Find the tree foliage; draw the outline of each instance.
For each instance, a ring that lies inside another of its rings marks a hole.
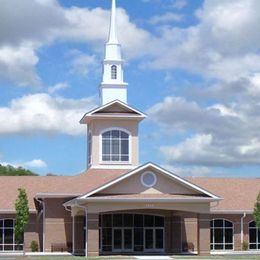
[[[29,210],[27,194],[25,189],[21,188],[19,188],[18,191],[18,196],[16,200],[15,206],[16,212],[15,231],[15,239],[17,244],[22,244],[23,242],[24,231],[27,224],[29,220]]]
[[[21,167],[17,167],[17,168],[10,165],[4,166],[0,164],[0,176],[37,176],[37,174],[29,170],[25,169]]]
[[[254,211],[253,213],[254,219],[256,223],[256,225],[259,229],[260,227],[260,191],[257,197],[257,200],[254,207]]]

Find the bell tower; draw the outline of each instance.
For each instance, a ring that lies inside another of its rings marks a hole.
[[[116,28],[116,1],[112,0],[110,28],[108,41],[105,45],[105,57],[103,63],[103,80],[99,87],[101,103],[99,107],[85,114],[79,123],[88,125],[88,153],[87,168],[112,169],[131,169],[139,166],[139,143],[138,128],[139,124],[146,116],[146,115],[127,104],[127,84],[123,79],[123,62],[121,54],[121,46],[118,42]]]
[[[116,0],[112,0],[111,16],[110,25],[109,35],[107,43],[105,45],[105,57],[103,63],[103,77],[102,81],[100,85],[100,92],[101,106],[115,100],[119,100],[123,102],[123,103],[127,103],[127,88],[128,84],[124,82],[123,63],[121,51],[121,46],[118,41],[117,35],[116,20]]]

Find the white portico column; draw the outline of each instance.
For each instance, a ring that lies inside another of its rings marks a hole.
[[[75,233],[76,235],[75,228],[75,219],[77,212],[77,211],[76,207],[72,206],[71,209],[72,225],[72,253],[74,256],[75,252],[75,242],[76,244],[75,237]]]
[[[72,218],[72,253],[74,256],[75,252],[75,217],[73,213]]]
[[[85,209],[85,255],[87,258],[88,254],[88,212],[86,207]]]

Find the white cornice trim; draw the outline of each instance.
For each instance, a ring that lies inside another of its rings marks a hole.
[[[211,202],[216,200],[212,198],[103,198],[97,198],[87,197],[89,198],[81,199],[82,198],[78,199],[81,201],[92,202],[134,202],[158,202],[162,203],[177,202],[183,203],[198,202]]]
[[[198,191],[216,200],[221,200],[221,198],[210,192],[176,175],[152,163],[147,163],[127,173],[122,176],[115,179],[88,193],[78,198],[82,199],[86,198],[92,195],[109,187],[133,175],[149,167],[153,168],[159,172],[191,188],[196,191]]]
[[[81,124],[83,124],[85,123],[84,120],[86,117],[93,117],[93,114],[97,112],[115,104],[118,104],[125,108],[139,114],[134,116],[137,117],[146,118],[147,116],[147,115],[140,111],[130,106],[119,100],[115,100],[106,104],[96,108],[96,109],[91,110],[90,112],[86,113],[80,121]],[[123,116],[126,117],[130,117],[128,114],[127,116]],[[107,117],[111,117],[111,114],[110,116]],[[96,114],[95,116],[97,116]]]
[[[111,89],[111,84],[113,84],[113,88],[117,89],[118,88],[124,88],[129,85],[127,84],[129,83],[123,82],[115,82],[117,83],[113,82],[110,83],[106,82],[101,82],[100,87],[104,87],[105,88],[107,87]]]
[[[211,210],[210,213],[215,214],[244,214],[242,213],[252,214],[253,212],[254,211],[249,209],[243,210],[244,209],[238,210],[232,210],[228,209],[224,209],[222,210]]]
[[[37,193],[35,197],[35,198],[39,199],[40,198],[57,198],[72,197],[76,197],[82,195],[82,193]]]
[[[16,210],[14,209],[0,209],[0,214],[15,214],[16,212]],[[35,209],[29,209],[29,213],[33,213],[31,214],[36,213],[37,213],[37,210]]]
[[[127,164],[126,165],[122,164],[122,165],[117,164],[107,165],[109,164],[105,164],[103,165],[90,165],[92,166],[88,169],[125,169],[131,171],[131,170],[136,168],[136,166],[134,166]]]

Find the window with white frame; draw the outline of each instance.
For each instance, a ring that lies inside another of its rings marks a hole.
[[[211,250],[232,250],[233,248],[233,223],[224,219],[215,219],[210,222],[211,226]]]
[[[113,130],[109,130],[105,132],[102,133],[102,161],[121,162],[128,162],[129,160],[129,134],[124,131],[115,129]]]
[[[22,245],[17,245],[15,242],[15,235],[14,230],[15,220],[11,219],[0,219],[0,252],[3,251],[11,251],[22,250]]]
[[[260,229],[257,228],[256,225],[255,221],[253,221],[249,223],[249,249],[260,249]]]
[[[117,79],[117,66],[116,65],[112,65],[111,68],[111,79]]]

